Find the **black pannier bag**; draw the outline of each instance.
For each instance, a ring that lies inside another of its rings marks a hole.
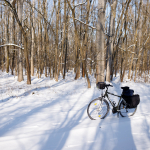
[[[129,90],[129,87],[127,86],[123,87],[120,87],[124,90]]]
[[[99,82],[96,84],[97,88],[101,89],[105,89],[105,82]]]
[[[132,96],[134,92],[135,91],[131,89],[130,90],[128,86],[124,87],[120,87],[123,89],[122,95],[127,96]]]
[[[133,96],[134,90],[130,89],[128,90],[123,90],[123,95],[126,96]]]
[[[140,98],[138,94],[137,95],[129,96],[122,96],[123,98],[127,103],[129,108],[136,108],[137,106],[140,102]]]

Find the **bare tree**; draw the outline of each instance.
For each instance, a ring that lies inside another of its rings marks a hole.
[[[104,35],[105,37],[104,32],[104,28],[105,22],[104,24],[105,18],[105,2],[106,4],[105,0],[99,0],[98,3],[98,14],[97,27],[97,31],[96,35],[97,39],[96,45],[97,43],[97,63],[96,70],[97,68],[96,75],[97,75],[96,78],[96,82],[104,82],[105,78],[104,72],[105,70],[105,64],[104,49],[105,38]]]
[[[30,69],[28,56],[27,43],[27,38],[26,33],[22,25],[22,23],[21,23],[19,18],[15,7],[14,6],[16,1],[14,0],[12,4],[12,5],[8,2],[10,1],[4,0],[6,4],[11,10],[12,11],[17,22],[19,26],[20,31],[21,30],[24,37],[24,52],[26,60],[27,72],[27,84],[31,84],[31,82]],[[21,13],[21,10],[20,11]],[[22,45],[21,46],[22,48]]]
[[[6,8],[5,11],[5,44],[8,44],[9,42],[9,36],[8,31],[9,33],[8,29],[9,31],[9,26],[8,28],[9,24],[9,17],[8,8]],[[6,71],[8,74],[9,70],[9,46],[5,46],[5,62],[6,66],[5,64],[6,68]]]
[[[34,30],[36,29],[34,29],[35,23],[35,13],[34,9],[35,5],[35,0],[33,0],[33,4],[32,13],[32,40],[31,53],[31,75],[34,76],[34,55],[35,41],[34,34],[35,34]]]
[[[18,55],[18,62],[19,60],[18,65],[18,80],[19,82],[23,81],[23,53],[21,48],[19,48]],[[20,21],[21,25],[22,24],[22,20],[23,8],[23,0],[19,0],[21,1],[18,1],[18,17]],[[19,30],[18,37],[18,46],[19,44],[22,48],[23,47],[22,40],[22,32],[23,31]]]

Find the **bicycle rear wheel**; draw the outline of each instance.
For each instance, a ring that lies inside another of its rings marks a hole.
[[[87,113],[89,117],[91,120],[104,119],[107,115],[109,111],[109,105],[107,101],[108,100],[104,100],[106,99],[99,97],[101,98],[97,98],[91,101],[88,106],[87,111]]]
[[[137,107],[135,108],[128,108],[126,104],[122,101],[121,102],[119,106],[120,114],[122,117],[129,117],[134,115],[137,109]]]

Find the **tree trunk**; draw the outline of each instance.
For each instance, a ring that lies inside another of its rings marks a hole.
[[[12,12],[10,12],[10,43],[14,44],[15,42],[15,20],[14,16]],[[14,75],[15,60],[15,49],[14,51],[15,47],[16,46],[10,46],[10,50],[12,54],[11,59],[11,74]],[[11,4],[13,1],[14,0],[11,0]]]
[[[58,2],[58,7],[56,11],[57,15],[56,13],[56,32],[55,37],[56,35],[55,40],[55,80],[58,81],[58,74],[59,76],[58,67],[58,39],[59,41],[58,37],[59,23],[59,18],[60,4],[60,0]]]
[[[66,22],[68,22],[68,16],[66,20],[66,0],[64,0],[64,30],[63,34],[64,32],[63,38],[62,47],[62,51],[64,51],[63,49],[65,48],[65,52],[64,57],[65,55],[64,66],[63,79],[65,79],[66,68],[67,54],[67,47],[68,49],[67,45],[68,41],[67,42],[68,34],[68,24],[67,26],[67,30],[66,27]]]
[[[31,33],[32,31],[32,36],[31,49],[31,76],[34,76],[34,48],[35,46],[34,39],[35,41],[34,36],[35,32],[34,34],[35,19],[35,11],[34,13],[35,0],[33,0],[33,4],[32,13],[32,28],[30,29],[32,29]]]
[[[142,53],[142,49],[140,49],[141,45],[141,40],[142,42],[141,38],[142,40],[142,19],[143,17],[141,13],[139,21],[139,43],[138,41],[139,47],[139,51],[138,58],[137,62],[135,66],[135,72],[134,83],[136,80],[137,72],[138,72],[140,64],[140,58]],[[141,0],[141,5],[142,7],[143,0]],[[138,8],[141,10],[142,10],[142,8]]]
[[[108,41],[107,44],[108,42],[107,53],[107,62],[106,77],[106,81],[109,82],[110,82],[110,77],[111,67],[112,61],[113,47],[113,40],[111,40],[112,38],[110,40],[110,36],[108,37]],[[110,19],[109,26],[109,35],[111,35],[112,35],[113,22],[113,18],[112,11],[111,9]]]
[[[44,22],[44,60],[45,58],[44,63],[45,73],[45,77],[47,77],[47,56],[48,52],[47,54],[48,50],[48,37],[47,28],[47,24],[48,23]],[[47,18],[46,5],[47,7],[47,0],[44,0],[44,4],[43,2],[44,8],[44,17]]]
[[[18,80],[19,82],[23,81],[23,53],[21,48],[19,48],[18,55]],[[18,17],[20,21],[21,25],[22,24],[22,20],[23,8],[23,0],[19,0],[21,1],[18,1]],[[18,37],[18,43],[19,41],[18,46],[19,44],[22,48],[22,32],[23,31],[19,30]]]
[[[9,43],[8,30],[9,21],[8,8],[6,8],[5,11],[5,44],[8,44]],[[5,46],[5,62],[6,66],[5,64],[7,74],[9,71],[9,46]]]
[[[132,78],[129,76],[133,76],[131,75],[131,71],[133,64],[133,62],[134,54],[137,42],[137,37],[139,22],[138,24],[140,17],[140,12],[141,4],[142,0],[140,0],[139,8],[138,13],[138,20],[135,26],[135,30],[134,41],[134,46],[131,58],[130,62],[129,67],[128,79]],[[136,22],[136,17],[135,20]],[[135,8],[136,10],[136,7]],[[136,16],[136,13],[135,14]]]
[[[99,0],[98,3],[98,15],[97,26],[97,30],[96,35],[97,41],[96,46],[97,44],[97,65],[96,67],[97,71],[96,82],[104,82],[105,76],[104,72],[105,70],[105,64],[104,49],[104,45],[105,41],[104,37],[104,33],[103,29],[104,30],[103,26],[105,25],[104,20],[105,22],[105,0]]]
[[[113,41],[114,36],[115,24],[116,11],[117,1],[119,0],[113,0],[110,2],[111,6],[111,11],[110,15],[109,30],[108,45],[107,52],[108,50],[107,54],[108,52],[107,63],[106,77],[106,81],[110,82],[110,79],[112,79],[113,73],[112,74],[113,70],[112,72],[113,62],[113,44],[114,46]]]
[[[88,0],[87,3],[87,12],[86,19],[85,34],[85,38],[83,42],[83,47],[82,58],[83,70],[82,74],[83,72],[82,76],[84,77],[86,75],[87,82],[88,84],[88,88],[91,88],[90,80],[89,79],[86,64],[86,55],[88,47],[87,44],[88,46],[88,25],[86,24],[88,24],[90,9],[90,1]]]
[[[41,27],[42,29],[41,24],[41,16],[42,15],[38,14],[38,55],[37,53],[38,57],[38,63],[37,68],[38,66],[37,70],[38,78],[42,77],[41,76],[41,66],[42,66],[41,62],[42,48],[42,44],[41,46],[42,40],[41,36],[42,37],[41,33],[42,35],[41,30],[42,32]],[[40,11],[41,13],[41,2],[42,1],[38,0],[38,8]]]

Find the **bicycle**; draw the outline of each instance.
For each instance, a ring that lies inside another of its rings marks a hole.
[[[127,117],[127,116],[129,117],[134,115],[137,109],[137,107],[133,108],[130,108],[129,105],[123,97],[123,94],[122,94],[119,96],[120,95],[116,95],[112,93],[108,92],[108,87],[113,87],[113,86],[109,84],[105,84],[104,82],[98,82],[101,83],[100,87],[97,88],[104,90],[103,89],[107,88],[106,89],[104,95],[102,91],[101,97],[99,97],[95,99],[90,102],[87,108],[87,112],[88,116],[91,120],[102,119],[104,119],[107,115],[109,111],[110,107],[109,108],[109,103],[107,102],[109,101],[113,108],[112,107],[112,112],[113,114],[118,113],[119,116],[119,114],[123,117]],[[117,106],[115,102],[110,100],[109,96],[108,96],[109,94],[120,98],[119,99],[118,105],[117,103]],[[107,101],[105,98],[105,97],[109,100]],[[125,87],[121,87],[122,89]]]

